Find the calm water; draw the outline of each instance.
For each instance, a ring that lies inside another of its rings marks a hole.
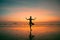
[[[0,40],[29,40],[29,36],[30,30],[29,25],[0,25]],[[36,25],[32,26],[32,35],[34,35],[34,36],[33,40],[59,40],[60,38],[60,29],[59,25]]]

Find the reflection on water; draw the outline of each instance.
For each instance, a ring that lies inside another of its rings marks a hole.
[[[30,29],[28,25],[20,26],[21,25],[10,26],[12,25],[9,26],[5,27],[7,26],[3,27],[0,27],[0,40],[29,40],[29,35]],[[33,40],[59,40],[60,39],[59,36],[60,38],[60,34],[59,31],[60,33],[60,29],[59,25],[34,25],[32,28],[32,35],[34,35],[34,36]]]

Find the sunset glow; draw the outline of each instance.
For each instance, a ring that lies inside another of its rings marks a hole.
[[[51,3],[49,1],[41,1],[41,2],[40,1],[33,1],[31,2],[31,1],[19,1],[19,2],[17,1],[16,2],[18,2],[18,3],[15,4],[12,6],[12,4],[10,6],[6,4],[5,2],[4,3],[2,3],[3,7],[1,8],[1,13],[0,14],[1,14],[1,18],[0,21],[22,21],[25,22],[26,20],[25,18],[29,18],[31,16],[34,18],[36,17],[36,21],[35,22],[49,22],[49,21],[59,21],[59,12],[58,12],[58,6],[56,2],[51,2]],[[13,3],[15,3],[15,1]],[[6,5],[5,7],[4,5]],[[20,3],[20,2],[22,2]],[[55,3],[53,4],[53,3]],[[33,2],[34,2],[34,3]],[[35,3],[36,2],[36,3]],[[5,4],[4,3],[5,3]],[[10,4],[10,3],[9,4]],[[19,4],[18,3],[19,3]],[[22,4],[21,4],[22,3]],[[31,4],[32,3],[32,4]],[[52,4],[51,3],[52,3]],[[19,5],[20,4],[20,5]]]
[[[59,19],[60,15],[60,1],[58,0],[0,0],[0,40],[60,40],[60,17]]]

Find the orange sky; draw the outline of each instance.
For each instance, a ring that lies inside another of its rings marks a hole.
[[[11,1],[6,0],[1,2],[1,6],[2,8],[0,10],[1,10],[0,13],[1,11],[0,16],[1,17],[0,21],[24,21],[25,23],[26,19],[24,18],[29,18],[31,15],[34,19],[36,16],[36,20],[33,21],[39,22],[43,22],[56,21],[60,21],[59,19],[60,15],[59,10],[59,2],[58,1],[50,0],[45,1],[47,0],[38,0],[34,1],[36,0],[32,1],[32,0],[29,1],[25,0],[27,1],[17,0],[12,0],[14,1],[10,0]]]
[[[39,22],[44,22],[48,21],[46,22],[51,21],[58,21],[59,20],[58,16],[51,15],[56,13],[57,13],[57,12],[50,10],[39,8],[41,9],[37,8],[6,8],[12,11],[11,12],[8,14],[2,17],[4,18],[1,18],[7,21],[26,21],[25,17],[26,18],[30,18],[28,17],[31,16],[34,18],[36,17],[36,20],[34,21],[38,22],[41,21]],[[12,9],[13,9],[14,10],[12,10]],[[22,11],[19,11],[20,10]]]

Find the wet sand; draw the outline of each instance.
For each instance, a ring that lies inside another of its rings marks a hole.
[[[0,40],[29,40],[29,35],[30,29],[28,25],[21,26],[19,25],[11,26],[13,25],[7,26],[4,25],[2,28],[0,25]],[[32,35],[34,35],[34,36],[33,40],[60,40],[60,29],[59,25],[35,25],[33,26],[32,27]]]

